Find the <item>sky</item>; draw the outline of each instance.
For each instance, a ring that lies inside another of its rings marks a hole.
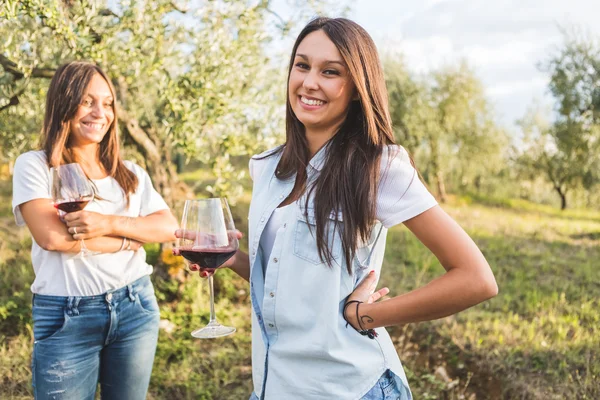
[[[546,61],[562,42],[560,27],[577,27],[594,36],[600,37],[600,0],[421,0],[353,0],[350,4],[351,10],[349,17],[364,27],[372,36],[380,51],[398,51],[402,53],[409,68],[416,73],[425,73],[442,66],[466,60],[484,84],[487,96],[494,107],[499,123],[510,129],[515,129],[515,121],[523,116],[528,107],[536,101],[543,104],[552,105],[552,99],[547,90],[548,74],[538,68],[539,63]]]

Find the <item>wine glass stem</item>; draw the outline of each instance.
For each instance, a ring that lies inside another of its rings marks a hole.
[[[209,287],[210,291],[210,320],[209,324],[215,322],[216,322],[215,310],[214,303],[214,292],[213,277],[211,274],[208,278]]]

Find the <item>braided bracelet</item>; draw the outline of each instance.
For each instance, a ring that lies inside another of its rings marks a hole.
[[[364,336],[368,336],[371,340],[378,336],[378,334],[374,329],[364,329],[360,321],[359,312],[359,305],[364,302],[356,300],[352,300],[347,302],[344,306],[343,311],[343,317],[346,322],[346,327],[351,326],[360,334]],[[357,329],[352,326],[346,318],[346,315],[345,317],[347,306],[354,303],[358,304],[356,305],[356,315],[358,324],[360,329]]]

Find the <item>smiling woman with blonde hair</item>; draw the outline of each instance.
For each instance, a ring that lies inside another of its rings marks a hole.
[[[145,399],[150,378],[158,334],[159,310],[149,275],[153,268],[146,263],[143,243],[172,241],[177,224],[166,203],[153,187],[148,175],[139,165],[120,159],[115,90],[106,74],[96,65],[84,62],[71,62],[60,67],[52,79],[47,96],[41,150],[24,153],[16,161],[13,182],[13,211],[18,225],[26,224],[33,238],[31,255],[35,276],[31,289],[33,293],[33,322],[34,344],[32,359],[32,379],[35,399],[93,399],[99,382],[103,399]],[[94,199],[83,210],[62,215],[52,205],[50,168],[78,162],[95,193]],[[75,257],[83,247],[94,253],[81,257]]]

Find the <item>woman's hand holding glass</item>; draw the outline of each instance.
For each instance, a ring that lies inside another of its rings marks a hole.
[[[194,272],[199,271],[199,277],[206,278],[213,275],[217,269],[224,267],[228,268],[235,265],[237,256],[239,252],[235,252],[237,253],[229,259],[220,266],[216,268],[205,268],[193,263],[189,263],[189,267],[190,271]],[[196,235],[195,232],[186,231],[182,229],[175,230],[175,236],[179,239],[183,238],[185,233],[186,239],[194,240]],[[234,237],[238,240],[242,238],[243,234],[237,230],[228,232],[228,235]],[[179,256],[180,256],[180,248],[173,248],[173,254]]]

